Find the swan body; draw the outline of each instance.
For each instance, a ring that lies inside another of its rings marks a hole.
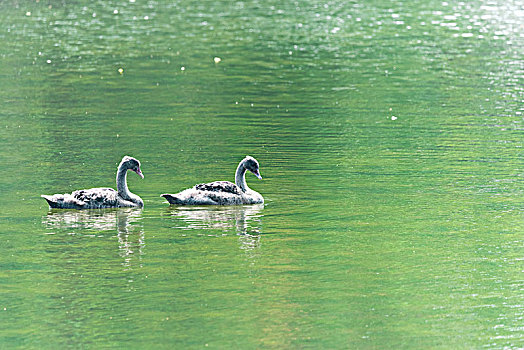
[[[161,196],[167,199],[170,204],[181,205],[228,205],[257,204],[264,203],[263,197],[257,192],[250,189],[247,185],[245,179],[245,174],[247,169],[260,179],[262,178],[259,172],[259,164],[253,157],[247,156],[239,164],[236,171],[235,179],[235,183],[227,181],[217,181],[209,183],[199,184],[176,194],[162,194]]]
[[[143,202],[141,198],[128,190],[127,183],[127,170],[131,170],[135,172],[143,178],[144,177],[140,169],[140,162],[133,157],[125,156],[119,165],[117,173],[117,190],[110,188],[94,188],[75,191],[69,194],[41,195],[48,203],[50,208],[65,209],[97,209],[106,208],[129,207],[143,207]]]

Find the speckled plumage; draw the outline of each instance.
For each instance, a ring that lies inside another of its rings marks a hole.
[[[242,192],[240,188],[235,184],[231,182],[227,181],[215,181],[215,182],[199,184],[194,187],[196,190],[213,192],[217,192],[230,193],[238,195],[242,194]]]
[[[261,179],[259,172],[259,166],[257,161],[252,157],[248,156],[239,163],[236,172],[235,183],[227,181],[217,181],[209,183],[198,184],[192,188],[183,191],[176,194],[162,194],[161,196],[167,199],[170,204],[181,205],[230,205],[253,204],[263,203],[264,199],[259,193],[250,189],[245,182],[245,174],[247,170],[251,171],[256,176]]]
[[[125,156],[122,160],[118,168],[117,177],[117,190],[110,188],[94,188],[74,191],[70,194],[41,195],[48,203],[50,208],[65,209],[96,209],[105,208],[128,207],[143,207],[143,200],[138,196],[130,192],[127,187],[126,175],[128,170],[134,171],[143,178],[140,168],[140,162],[134,158]]]

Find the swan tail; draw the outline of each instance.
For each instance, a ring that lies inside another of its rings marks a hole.
[[[184,204],[184,202],[180,197],[179,199],[176,195],[168,194],[162,194],[161,197],[163,197],[171,204]]]
[[[45,199],[49,205],[50,209],[81,209],[85,203],[77,200],[69,195],[68,196],[61,194],[57,194],[53,195],[41,195],[41,197]]]
[[[60,208],[58,204],[57,198],[56,197],[58,196],[41,195],[41,197],[45,199],[47,202],[50,208]]]

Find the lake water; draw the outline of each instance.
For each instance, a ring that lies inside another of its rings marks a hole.
[[[524,6],[518,0],[466,1],[222,1],[5,1],[0,2],[0,193],[0,348],[138,348],[222,349],[469,348],[511,349],[524,347],[524,178],[523,148]],[[234,179],[236,164],[248,153],[259,160],[263,181],[247,174],[248,185],[265,196],[265,205],[225,207],[169,207],[159,194],[177,192],[200,182]],[[40,194],[64,193],[77,189],[115,185],[115,169],[124,154],[140,159],[145,179],[129,173],[129,188],[144,199],[144,210],[50,211]]]

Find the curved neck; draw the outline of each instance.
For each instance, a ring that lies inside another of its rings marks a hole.
[[[244,165],[244,162],[241,162],[238,166],[236,171],[235,180],[235,184],[244,192],[246,192],[249,188],[246,183],[245,177],[246,169]]]
[[[123,199],[127,200],[131,200],[131,194],[128,189],[127,184],[127,171],[128,169],[121,164],[118,169],[116,180],[117,180],[117,189],[118,193]]]

